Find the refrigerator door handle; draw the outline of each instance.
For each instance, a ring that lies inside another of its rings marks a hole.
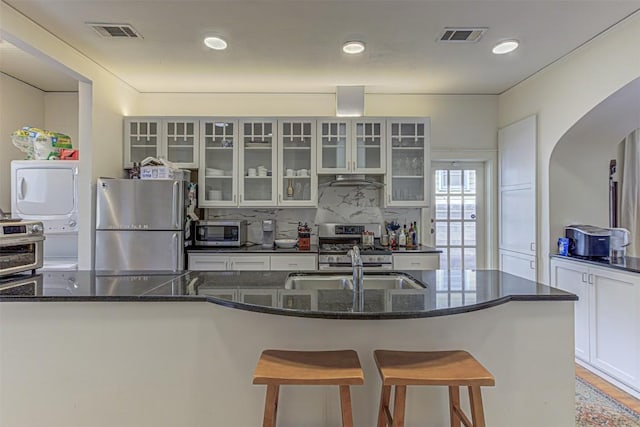
[[[182,185],[182,181],[173,181],[173,191],[172,193],[173,201],[172,224],[178,229],[182,226],[178,223],[179,213],[179,209],[181,209],[179,201],[180,185]]]
[[[178,239],[178,233],[173,233],[172,240],[172,251],[173,267],[173,271],[176,271],[180,269],[178,261],[178,248],[179,244]]]

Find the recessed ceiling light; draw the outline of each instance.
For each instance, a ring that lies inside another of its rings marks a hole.
[[[364,42],[358,41],[349,41],[345,43],[344,43],[342,47],[343,52],[349,54],[357,54],[361,53],[365,50],[365,46]]]
[[[492,52],[495,54],[504,54],[509,53],[513,51],[518,48],[519,44],[520,43],[516,40],[508,40],[500,42],[493,47]]]
[[[211,37],[206,37],[204,40],[204,44],[208,47],[215,50],[222,50],[226,49],[228,45],[226,41],[220,37],[216,36],[209,36]]]

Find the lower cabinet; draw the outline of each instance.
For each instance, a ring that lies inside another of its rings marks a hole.
[[[270,270],[275,271],[313,271],[317,270],[317,256],[314,254],[278,254],[276,255],[271,255],[270,260]]]
[[[575,309],[575,329],[576,357],[591,365],[624,384],[640,392],[640,274],[621,271],[612,268],[596,267],[577,261],[551,260],[551,277],[552,285],[575,294],[579,297]]]
[[[399,254],[393,254],[393,270],[435,270],[440,268],[440,253],[427,253]]]
[[[291,254],[260,255],[250,254],[237,255],[206,253],[188,253],[188,269],[194,271],[267,271],[271,270],[276,271],[315,271],[317,268],[317,256],[314,254]]]
[[[524,278],[533,281],[537,281],[536,260],[536,256],[532,254],[528,254],[501,249],[499,252],[499,267],[500,271]]]
[[[561,261],[554,259],[551,263],[551,285],[558,288],[577,295],[579,299],[575,302],[574,311],[575,320],[574,324],[575,338],[575,354],[578,359],[589,362],[590,347],[589,336],[590,306],[589,302],[590,298],[590,285],[588,282],[588,268],[583,264],[568,261]]]
[[[229,255],[207,254],[188,254],[188,266],[189,270],[202,271],[262,271],[270,269],[270,257],[267,255]]]

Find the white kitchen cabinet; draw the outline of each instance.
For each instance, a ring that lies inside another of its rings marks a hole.
[[[266,255],[243,254],[245,255],[237,255],[229,256],[229,270],[236,271],[266,271],[270,270],[270,257]]]
[[[640,392],[640,274],[622,271],[610,268],[598,267],[581,262],[554,258],[551,262],[551,281],[552,285],[575,294],[579,297],[575,309],[575,333],[576,357],[623,384]]]
[[[317,190],[318,186],[316,168],[316,120],[306,118],[288,119],[278,120],[278,166],[277,170],[278,182],[278,206],[317,206]]]
[[[149,118],[124,117],[124,147],[123,168],[128,169],[133,167],[133,163],[142,161],[145,158],[150,156],[158,158],[161,154],[161,138],[162,124],[161,119]]]
[[[423,253],[405,254],[393,253],[393,270],[435,270],[440,268],[440,253]]]
[[[190,118],[146,118],[126,117],[124,121],[125,134],[124,139],[124,168],[131,168],[134,162],[139,162],[148,157],[163,157],[167,160],[174,163],[178,168],[194,169],[199,167],[198,157],[199,153],[199,120]]]
[[[318,173],[325,174],[357,173],[366,174],[384,174],[386,170],[385,131],[385,120],[378,118],[339,119],[329,118],[322,118],[317,120],[318,155]]]
[[[594,366],[624,383],[630,386],[640,387],[640,280],[637,274],[612,271],[612,269],[590,268],[589,281],[591,285],[590,316],[590,363]]]
[[[188,253],[188,266],[189,270],[200,271],[267,271],[271,270],[276,271],[313,271],[317,270],[317,254],[298,254],[294,253],[265,255],[253,254],[248,254],[236,255],[229,253]]]
[[[430,149],[429,137],[430,133],[430,119],[407,118],[407,119],[394,118],[387,120],[386,126],[387,130],[386,199],[386,206],[419,207],[428,207],[430,193],[429,189],[430,177]]]
[[[228,256],[224,255],[208,254],[200,254],[188,253],[188,269],[194,271],[228,271]]]
[[[201,142],[200,147],[200,158],[201,162],[198,172],[199,192],[198,199],[199,207],[222,207],[237,206],[238,202],[237,190],[238,186],[238,153],[239,149],[238,132],[238,120],[228,119],[203,119],[200,123]]]
[[[574,312],[575,320],[575,353],[576,357],[588,363],[590,347],[589,338],[590,285],[588,281],[589,275],[588,267],[579,263],[552,259],[551,264],[551,285],[558,288],[574,294],[578,296],[579,300],[575,302]]]
[[[237,255],[229,255],[206,253],[188,253],[188,269],[194,271],[266,271],[270,270],[270,257],[265,255],[255,255],[251,254]]]
[[[317,270],[317,256],[314,254],[290,254],[281,254],[271,255],[270,260],[270,266],[272,271],[313,271]]]
[[[537,147],[537,116],[531,116],[498,130],[499,163],[498,171],[499,189],[499,239],[500,261],[499,266],[500,270],[510,272],[516,271],[523,277],[537,279],[537,267],[536,263],[537,247],[537,202],[536,169]],[[526,258],[529,258],[532,271],[526,270]],[[503,260],[516,263],[510,266],[503,264]],[[516,257],[515,253],[522,255]]]
[[[266,119],[253,118],[239,120],[239,136],[240,146],[238,166],[239,174],[239,183],[238,190],[239,200],[238,205],[255,207],[264,206],[275,206],[277,202],[277,121],[273,119]]]
[[[527,254],[506,250],[499,250],[499,260],[500,270],[506,273],[512,274],[529,280],[536,281],[536,264],[537,260],[534,255]]]

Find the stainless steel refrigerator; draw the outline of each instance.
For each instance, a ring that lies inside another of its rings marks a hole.
[[[153,180],[100,178],[97,182],[96,207],[96,226],[95,269],[113,271],[141,271],[145,270],[168,271],[184,270],[185,229],[187,225],[185,211],[187,204],[187,181],[175,180]]]

